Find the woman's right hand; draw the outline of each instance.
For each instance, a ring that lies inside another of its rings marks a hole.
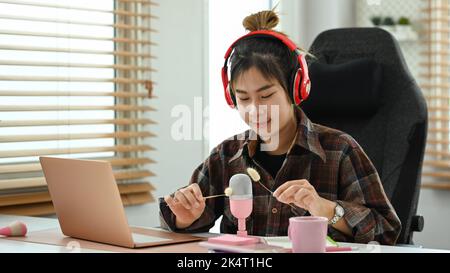
[[[164,199],[167,204],[176,217],[176,227],[179,229],[187,228],[188,227],[201,216],[205,208],[205,200],[199,187],[197,183],[193,183],[187,187],[181,189],[177,191],[172,195],[165,196]]]

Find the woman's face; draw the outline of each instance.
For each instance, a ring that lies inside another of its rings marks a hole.
[[[289,98],[277,79],[268,79],[263,76],[257,68],[253,67],[239,75],[234,83],[234,88],[238,110],[242,119],[264,140],[272,137],[280,132],[294,117],[294,113]]]

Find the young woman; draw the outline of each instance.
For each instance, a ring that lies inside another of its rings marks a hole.
[[[236,107],[244,121],[249,125],[250,130],[225,141],[213,149],[209,157],[194,171],[189,185],[160,200],[161,223],[163,227],[179,232],[206,232],[213,226],[216,219],[223,215],[221,233],[237,233],[237,220],[231,214],[228,199],[223,197],[204,200],[204,196],[222,194],[228,186],[230,177],[237,173],[245,173],[249,166],[258,171],[265,186],[274,191],[273,196],[259,184],[253,183],[253,211],[246,223],[249,234],[264,236],[286,236],[290,217],[307,215],[322,216],[329,219],[329,235],[336,240],[364,243],[375,241],[385,244],[395,244],[401,229],[400,221],[386,196],[375,168],[358,143],[350,136],[340,131],[312,123],[297,104],[308,95],[307,68],[301,51],[292,49],[294,44],[284,35],[272,30],[278,23],[279,19],[273,11],[263,11],[244,18],[243,25],[251,33],[238,39],[229,50],[230,72],[227,100],[229,104]],[[223,72],[224,86],[228,86],[227,61]]]

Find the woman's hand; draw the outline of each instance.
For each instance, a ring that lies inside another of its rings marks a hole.
[[[273,195],[279,201],[283,203],[289,204],[293,204],[310,212],[311,215],[316,216],[320,216],[328,218],[330,220],[334,215],[334,210],[336,206],[336,203],[323,198],[319,196],[314,187],[305,179],[299,180],[294,180],[286,182],[277,188]]]
[[[165,196],[164,199],[167,204],[176,217],[176,227],[180,229],[188,227],[196,220],[201,216],[205,208],[205,200],[198,184],[194,183],[186,187],[181,189],[177,191],[172,195]]]

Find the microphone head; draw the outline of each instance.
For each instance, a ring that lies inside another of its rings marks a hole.
[[[251,180],[248,175],[244,174],[234,174],[230,179],[229,187],[232,189],[232,195],[228,198],[237,200],[246,199],[251,199],[253,198],[252,189],[252,184]]]

